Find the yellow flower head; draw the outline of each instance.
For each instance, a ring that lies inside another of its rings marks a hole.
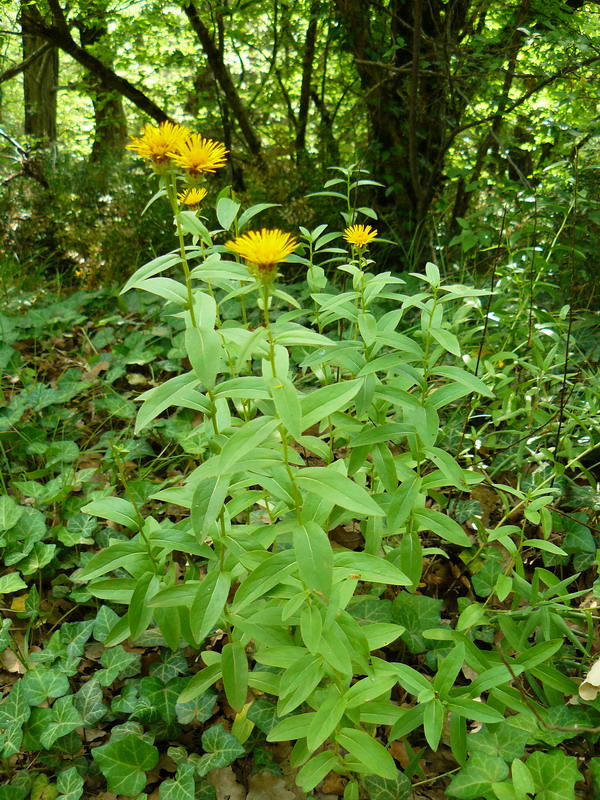
[[[248,262],[250,272],[264,283],[268,283],[275,279],[277,264],[294,251],[297,245],[296,239],[289,234],[277,229],[269,230],[263,229],[259,231],[253,231],[239,237],[234,241],[228,241],[225,246],[239,255]]]
[[[354,225],[344,229],[344,239],[351,244],[360,249],[363,248],[376,238],[378,231],[369,225]]]
[[[207,195],[206,189],[202,188],[190,188],[178,194],[178,199],[180,203],[191,208],[197,208]]]
[[[185,170],[193,177],[208,172],[213,172],[225,165],[227,151],[223,144],[204,138],[200,135],[193,133],[178,148],[174,148],[170,154],[176,164]]]
[[[140,156],[151,159],[154,165],[163,165],[168,164],[172,153],[178,150],[190,135],[190,131],[187,127],[168,122],[161,123],[158,127],[150,124],[145,124],[141,137],[133,137],[127,148],[134,151]]]

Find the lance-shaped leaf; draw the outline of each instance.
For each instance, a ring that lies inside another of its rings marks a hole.
[[[354,513],[362,515],[384,516],[384,512],[365,489],[337,471],[327,467],[308,467],[297,471],[295,478],[299,487],[312,492],[328,500],[333,501],[337,505]]]
[[[304,525],[295,527],[293,531],[294,550],[302,579],[309,589],[318,591],[327,598],[331,592],[333,573],[333,553],[328,537],[321,527],[311,520]]]

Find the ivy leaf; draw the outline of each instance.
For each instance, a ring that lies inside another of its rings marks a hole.
[[[12,593],[19,591],[27,587],[27,585],[16,572],[12,572],[0,577],[0,595]]]
[[[40,736],[40,742],[46,749],[50,749],[53,743],[59,738],[73,731],[83,723],[82,717],[73,705],[73,696],[69,695],[58,699],[52,707],[52,719],[47,723],[47,727]]]
[[[150,669],[150,675],[158,678],[166,684],[171,679],[180,675],[186,675],[188,672],[188,663],[183,653],[179,652],[172,652],[168,651],[163,653],[161,662],[154,664]]]
[[[392,622],[404,626],[405,632],[400,636],[411,653],[420,653],[425,651],[427,647],[421,632],[430,628],[440,627],[442,601],[430,597],[402,592],[394,600],[392,604]]]
[[[93,728],[106,714],[108,710],[103,701],[102,690],[98,682],[95,678],[91,678],[87,683],[84,683],[80,690],[73,697],[73,704],[82,717],[83,725],[87,728]]]
[[[185,703],[177,703],[175,706],[175,712],[179,723],[183,725],[191,723],[195,719],[201,722],[208,720],[212,715],[216,700],[217,694],[212,689],[208,689],[192,700]],[[186,680],[186,686],[189,681]]]
[[[468,749],[471,754],[477,753],[484,755],[499,757],[508,762],[521,757],[524,752],[530,734],[525,730],[514,727],[506,721],[496,724],[484,724],[481,730],[468,736]]]
[[[364,775],[363,782],[370,800],[408,800],[412,792],[412,787],[410,781],[402,772],[398,771],[395,779],[387,779],[377,775]]]
[[[487,795],[491,790],[491,784],[500,783],[508,777],[509,769],[504,760],[498,757],[476,753],[469,758],[466,764],[452,780],[446,791],[449,796],[456,797],[462,800],[478,800],[483,795]]]
[[[159,788],[159,796],[160,800],[194,800],[195,794],[195,786],[194,777],[195,769],[193,765],[189,763],[184,763],[179,766],[177,770],[175,779],[169,779],[162,782]]]
[[[23,507],[19,506],[11,496],[7,495],[0,495],[0,532],[9,530],[16,524],[24,510]]]
[[[229,765],[237,758],[244,754],[245,750],[235,736],[225,730],[222,725],[214,725],[202,734],[202,746],[206,752],[197,764],[197,771],[200,776],[203,776],[213,769],[224,767]]]
[[[0,654],[7,649],[11,641],[11,637],[9,632],[12,622],[10,619],[3,619],[0,628]]]
[[[139,670],[140,654],[127,652],[122,646],[118,645],[114,647],[107,649],[102,655],[100,662],[104,668],[100,670],[96,673],[96,677],[99,683],[103,686],[108,686],[114,682],[118,677],[122,678],[129,677],[136,674]]]
[[[567,756],[560,750],[556,749],[546,753],[537,750],[530,756],[526,763],[534,781],[537,792],[535,800],[564,800],[564,798],[575,796],[575,783],[583,779],[577,767],[577,759],[572,756]]]
[[[146,784],[146,771],[153,769],[157,765],[159,754],[156,748],[134,734],[128,734],[123,737],[93,750],[92,755],[94,760],[107,780],[108,791],[133,797],[139,794],[144,788]]]
[[[181,678],[173,678],[167,686],[157,677],[151,676],[142,678],[139,687],[140,698],[131,714],[141,721],[147,723],[155,722],[159,720],[168,723],[173,722],[176,717],[176,701],[187,682]]]
[[[10,693],[5,701],[0,704],[0,728],[6,728],[16,724],[20,726],[28,720],[31,712],[30,705],[26,697],[22,679],[16,682],[13,686]]]
[[[118,616],[108,605],[102,605],[99,610],[94,622],[93,635],[94,639],[99,642],[103,642],[107,638],[109,633],[112,628],[119,620]]]
[[[22,681],[25,698],[27,702],[30,706],[39,706],[49,698],[56,698],[68,694],[70,687],[68,677],[64,674],[55,669],[34,669],[27,672],[20,681]]]
[[[391,601],[370,595],[354,596],[350,602],[347,609],[350,614],[362,625],[377,623],[392,623]]]
[[[58,774],[56,784],[59,794],[59,800],[79,800],[83,792],[83,787],[84,781],[74,766]]]

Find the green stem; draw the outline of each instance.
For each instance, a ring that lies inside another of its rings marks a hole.
[[[193,327],[198,327],[194,306],[189,263],[187,259],[183,230],[178,217],[179,213],[179,208],[177,198],[177,194],[176,177],[174,173],[167,173],[165,177],[165,188],[172,210],[176,224],[181,261],[183,267],[188,298],[190,316]]]

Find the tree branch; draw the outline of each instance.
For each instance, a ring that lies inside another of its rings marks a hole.
[[[39,36],[65,52],[103,82],[108,88],[116,91],[128,99],[137,107],[157,122],[170,121],[170,117],[146,95],[124,78],[118,75],[110,68],[75,42],[69,31],[61,28],[57,19],[54,25],[50,25],[45,22],[36,6],[23,7],[21,16],[23,30],[27,33]]]
[[[229,105],[237,120],[241,131],[250,151],[258,160],[262,162],[262,145],[251,124],[244,106],[225,63],[221,57],[209,31],[200,17],[197,8],[192,0],[184,5],[184,10],[196,35],[202,45],[212,71],[223,92],[226,101]]]
[[[50,42],[47,42],[39,48],[27,58],[0,74],[0,84],[9,80],[24,71],[34,62],[39,58],[53,46]]]

